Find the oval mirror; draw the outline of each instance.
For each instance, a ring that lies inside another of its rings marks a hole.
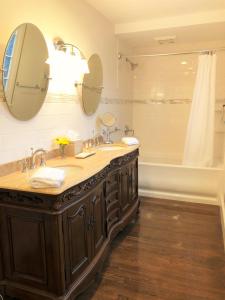
[[[82,99],[84,112],[88,115],[91,115],[95,113],[99,104],[103,87],[102,88],[103,80],[103,74],[102,63],[100,58],[97,54],[93,54],[88,61],[89,71],[89,73],[84,75],[82,87]]]
[[[3,61],[3,78],[2,78],[4,94],[9,110],[13,115],[15,117],[20,120],[28,120],[35,116],[40,109],[45,99],[48,87],[49,75],[49,65],[45,62],[48,58],[48,49],[44,38],[41,32],[35,25],[28,23],[24,23],[17,27],[12,34],[7,44]]]
[[[103,114],[100,118],[103,125],[107,127],[113,127],[111,126],[115,125],[116,121],[116,117],[111,113],[109,112],[107,112]]]

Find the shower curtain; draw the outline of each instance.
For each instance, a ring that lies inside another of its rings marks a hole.
[[[202,167],[211,167],[213,164],[214,131],[215,100],[215,91],[216,69],[216,54],[210,53],[199,55],[197,74],[190,115],[188,125],[183,160],[183,164]]]

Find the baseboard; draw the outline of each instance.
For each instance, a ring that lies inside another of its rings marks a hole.
[[[222,231],[223,237],[224,247],[224,251],[225,249],[225,210],[224,195],[222,194],[221,193],[219,201],[220,203],[221,219]]]
[[[139,195],[145,197],[159,198],[164,199],[180,201],[196,203],[214,205],[219,206],[219,202],[217,198],[216,197],[212,197],[195,195],[186,194],[176,193],[167,192],[157,191],[152,191],[145,189],[139,189]],[[224,216],[225,218],[225,213]]]

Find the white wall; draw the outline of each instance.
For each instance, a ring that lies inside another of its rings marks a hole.
[[[41,30],[50,46],[54,37],[60,37],[66,42],[72,43],[80,48],[86,57],[88,58],[95,53],[99,54],[103,62],[104,82],[103,99],[96,113],[92,117],[88,117],[83,113],[76,90],[72,95],[63,94],[59,96],[52,91],[48,93],[45,103],[39,113],[31,121],[22,122],[15,119],[9,113],[5,102],[3,102],[1,87],[0,90],[0,163],[4,163],[9,161],[18,159],[29,154],[29,147],[43,147],[49,149],[52,147],[52,140],[57,134],[65,132],[69,129],[73,129],[80,134],[82,138],[87,138],[91,136],[93,128],[96,127],[96,119],[103,111],[112,111],[117,117],[119,127],[123,128],[125,124],[131,125],[132,119],[132,106],[123,100],[130,97],[130,75],[129,70],[123,69],[123,75],[119,78],[117,58],[117,51],[122,46],[124,50],[125,45],[119,44],[114,35],[114,29],[113,25],[94,9],[81,0],[71,0],[59,1],[61,0],[37,1],[22,0],[19,2],[14,0],[4,1],[1,6],[0,15],[0,27],[2,28],[0,40],[0,58],[2,62],[5,47],[12,31],[21,23],[28,22],[35,24]],[[114,138],[119,138],[118,133]]]

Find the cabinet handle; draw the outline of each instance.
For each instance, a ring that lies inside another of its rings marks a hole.
[[[87,230],[89,231],[92,226],[91,219],[92,218],[89,218],[87,224]]]
[[[98,198],[100,197],[95,195],[92,200],[91,200],[93,204],[96,202],[97,198]]]
[[[133,174],[129,175],[129,182],[131,185],[132,181],[132,177],[134,177],[131,175]]]
[[[85,212],[86,208],[84,205],[82,206],[71,215],[68,216],[68,219],[72,219],[76,217],[78,214],[80,217],[84,217],[85,216]]]
[[[96,219],[95,221],[94,216],[92,216],[91,219],[91,227],[95,227],[94,226],[96,222]]]

